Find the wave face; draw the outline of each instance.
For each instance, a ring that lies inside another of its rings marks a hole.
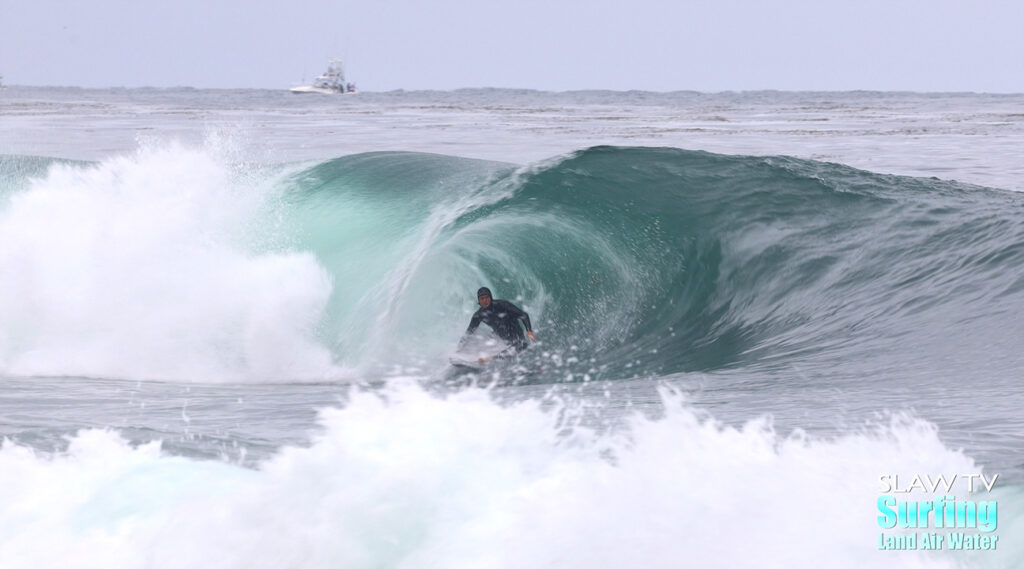
[[[272,166],[241,163],[222,150],[167,146],[90,165],[11,156],[0,160],[0,371],[6,374],[246,381],[338,378],[358,369],[439,368],[468,322],[476,288],[485,285],[529,311],[542,344],[527,353],[533,380],[554,381],[627,377],[779,365],[858,368],[928,365],[935,353],[951,345],[949,329],[955,326],[960,360],[974,366],[984,357],[1012,370],[1022,362],[1015,348],[1022,339],[1013,319],[1022,307],[1024,234],[1019,195],[938,180],[879,175],[838,165],[780,157],[727,156],[673,149],[598,147],[529,167],[427,154],[386,152],[348,156],[314,164]]]

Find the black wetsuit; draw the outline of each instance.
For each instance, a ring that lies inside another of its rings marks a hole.
[[[492,328],[497,335],[512,346],[518,351],[524,350],[527,346],[523,328],[518,324],[521,320],[527,332],[532,332],[530,320],[527,313],[506,300],[498,299],[493,299],[488,307],[480,307],[473,316],[465,335],[472,334],[482,322]]]

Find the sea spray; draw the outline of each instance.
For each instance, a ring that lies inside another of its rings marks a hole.
[[[249,186],[252,180],[231,170],[206,151],[171,146],[90,165],[53,165],[45,177],[34,179],[0,211],[0,268],[5,276],[0,283],[0,368],[5,374],[213,380],[294,377],[331,377],[333,364],[328,351],[316,343],[315,330],[331,289],[330,277],[309,252],[284,250],[255,253],[250,249],[267,239],[264,233],[251,236],[251,223],[264,207],[271,189]]]
[[[872,509],[879,471],[977,471],[971,459],[945,448],[930,425],[913,419],[831,438],[779,434],[762,418],[733,429],[693,411],[673,391],[661,391],[666,414],[660,419],[632,418],[625,428],[601,433],[581,426],[572,407],[542,405],[538,400],[499,406],[484,389],[468,389],[440,398],[412,385],[396,383],[380,391],[355,391],[344,406],[322,411],[321,428],[308,447],[286,447],[251,470],[228,463],[167,456],[156,443],[134,447],[109,430],[85,430],[76,435],[65,453],[40,453],[6,442],[0,452],[0,481],[7,497],[0,514],[0,565],[13,569],[59,567],[310,567],[623,567],[642,557],[644,565],[668,568],[687,562],[704,567],[864,567],[955,567],[957,561],[947,553],[898,556],[872,550],[875,522]],[[987,567],[1008,561],[997,551],[974,566]],[[1004,509],[1013,513],[1020,504],[1011,500]]]

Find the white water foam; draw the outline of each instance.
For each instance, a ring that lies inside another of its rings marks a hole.
[[[441,399],[409,384],[374,393],[355,391],[346,407],[322,412],[322,430],[307,448],[289,447],[252,470],[221,462],[197,461],[162,454],[157,443],[134,448],[112,431],[82,430],[63,453],[49,455],[7,443],[0,450],[0,485],[4,490],[0,519],[0,566],[7,568],[344,568],[661,567],[769,568],[1010,567],[1024,552],[1009,538],[1022,531],[1021,500],[1001,502],[1003,549],[993,552],[877,551],[876,503],[880,474],[895,472],[980,472],[972,460],[943,446],[928,423],[906,420],[830,440],[778,435],[764,418],[735,429],[699,417],[673,394],[663,393],[667,416],[656,420],[637,418],[620,434],[600,435],[575,425],[573,408],[563,406],[545,410],[537,400],[501,407],[485,391],[472,389]]]
[[[266,246],[273,238],[260,218],[274,198],[272,175],[234,167],[219,149],[188,149],[174,144],[140,151],[90,166],[54,165],[45,176],[9,198],[0,215],[0,375],[70,375],[140,379],[240,380],[318,378],[337,376],[329,351],[318,342],[315,331],[332,288],[331,279],[311,254]]]

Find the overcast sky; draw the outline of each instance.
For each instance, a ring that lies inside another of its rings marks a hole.
[[[615,0],[289,0],[0,0],[0,74],[8,84],[30,85],[284,88],[311,81],[332,57],[344,58],[347,76],[364,90],[502,87],[553,90],[589,89],[696,90],[879,90],[1024,92],[1024,0]]]

